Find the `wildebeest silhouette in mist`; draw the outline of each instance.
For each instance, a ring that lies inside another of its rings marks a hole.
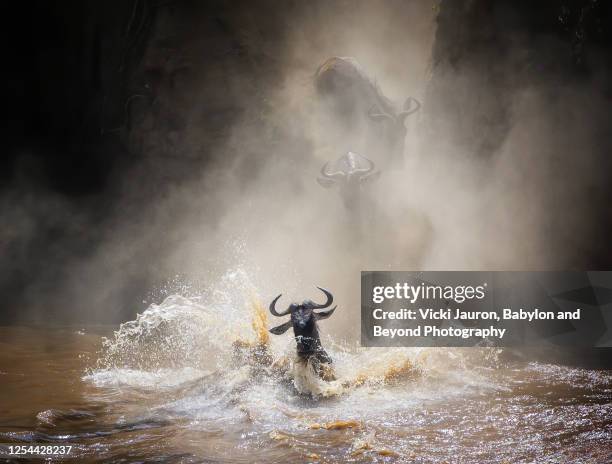
[[[363,189],[370,183],[378,179],[380,175],[380,171],[376,170],[375,163],[368,158],[352,152],[349,152],[332,163],[328,162],[322,168],[320,174],[317,180],[320,185],[326,188],[335,188],[339,193],[345,207],[350,211],[357,210],[358,212],[362,204]]]
[[[386,185],[379,185],[374,193],[373,184],[384,171],[395,170],[400,174],[404,164],[405,138],[407,134],[405,123],[407,117],[420,109],[421,105],[416,99],[409,97],[402,106],[397,105],[385,96],[377,83],[367,76],[364,70],[353,57],[333,57],[326,60],[316,71],[314,81],[320,115],[323,122],[320,129],[325,146],[339,157],[323,164],[317,182],[325,188],[334,188],[339,194],[346,213],[346,242],[352,253],[357,253],[368,261],[374,260],[381,264],[396,263],[400,266],[404,259],[411,264],[419,260],[428,243],[431,230],[429,219],[419,212],[408,208],[402,211],[400,220],[389,216],[376,200],[385,201]],[[377,226],[385,228],[384,239],[377,232]]]
[[[420,109],[420,103],[410,96],[400,108],[385,96],[376,82],[369,78],[356,60],[349,57],[334,57],[325,61],[317,70],[315,76],[315,87],[322,110],[326,112],[332,124],[332,130],[339,132],[348,139],[341,144],[349,149],[343,151],[353,151],[376,161],[384,169],[403,167],[405,137],[407,133],[405,122],[407,117]]]

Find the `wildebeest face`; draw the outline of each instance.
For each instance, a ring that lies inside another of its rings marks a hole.
[[[270,305],[270,312],[276,316],[290,315],[290,320],[276,327],[269,329],[271,333],[279,335],[287,331],[290,327],[294,327],[294,332],[296,336],[311,336],[318,337],[318,332],[316,328],[316,321],[328,318],[334,311],[336,307],[326,311],[315,312],[316,309],[321,309],[329,307],[333,301],[333,297],[330,292],[320,287],[317,287],[325,293],[327,297],[326,303],[322,304],[317,304],[310,300],[306,300],[300,304],[291,304],[288,309],[280,313],[276,311],[275,305],[277,301],[282,295],[277,296]]]
[[[326,163],[321,170],[321,176],[317,178],[318,183],[325,188],[329,188],[336,187],[339,191],[341,197],[346,207],[350,208],[358,204],[362,186],[367,183],[376,180],[380,174],[380,171],[376,171],[374,163],[366,157],[350,152],[349,152],[334,162],[336,166],[334,171],[329,171],[329,163]]]
[[[292,311],[291,316],[291,321],[294,328],[305,330],[308,326],[313,324],[313,317],[314,313],[312,309],[304,304],[298,306]]]

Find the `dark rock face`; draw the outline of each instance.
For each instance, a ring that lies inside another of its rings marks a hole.
[[[429,120],[434,130],[450,132],[455,144],[470,153],[488,158],[499,148],[511,125],[513,100],[517,92],[530,86],[546,86],[552,101],[555,88],[564,85],[590,86],[595,75],[603,73],[608,77],[603,89],[593,88],[594,92],[601,91],[609,96],[612,84],[609,77],[612,66],[609,50],[612,45],[612,8],[607,2],[548,0],[540,2],[488,1],[474,0],[470,1],[442,1],[439,8],[438,25],[432,58],[433,72],[427,95],[428,114],[436,115]]]
[[[437,28],[432,59],[432,76],[425,99],[426,129],[432,153],[444,150],[454,152],[459,156],[495,162],[504,149],[512,151],[517,145],[508,144],[511,131],[528,119],[530,125],[543,124],[540,145],[534,142],[529,152],[513,152],[514,166],[527,171],[539,169],[546,179],[553,179],[560,190],[578,184],[574,200],[550,200],[546,207],[551,212],[565,208],[578,214],[588,208],[590,212],[583,219],[575,221],[574,246],[561,251],[577,269],[599,269],[609,267],[612,253],[606,243],[612,227],[607,210],[612,191],[607,173],[611,167],[609,154],[612,147],[612,140],[609,134],[608,109],[612,96],[612,6],[609,2],[548,0],[540,2],[493,1],[456,1],[440,2]],[[565,233],[568,223],[550,214],[539,219],[552,235]],[[523,135],[514,133],[512,141]],[[443,139],[444,145],[436,144]]]
[[[70,305],[57,296],[60,283],[69,273],[67,267],[77,259],[93,252],[104,234],[104,224],[113,213],[116,195],[115,174],[130,165],[131,157],[117,127],[123,125],[125,103],[130,94],[130,82],[143,51],[154,16],[151,2],[82,2],[69,0],[58,2],[36,1],[7,5],[6,17],[11,19],[4,30],[8,65],[5,73],[6,103],[5,147],[0,172],[0,215],[7,226],[0,234],[0,247],[5,258],[1,269],[0,288],[4,296],[0,309],[0,323],[26,317],[35,295],[41,300],[36,304],[44,313],[40,320],[52,320]]]

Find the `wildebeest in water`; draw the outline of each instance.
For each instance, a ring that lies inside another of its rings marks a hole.
[[[314,311],[330,307],[333,301],[333,295],[326,289],[318,287],[326,296],[328,301],[320,305],[310,300],[305,300],[301,303],[291,303],[286,310],[280,312],[276,311],[276,304],[282,294],[278,295],[270,304],[269,309],[272,315],[279,317],[290,315],[290,320],[269,330],[272,334],[279,335],[285,333],[289,328],[293,328],[297,349],[298,358],[303,362],[312,364],[316,373],[325,380],[335,380],[333,371],[329,368],[333,362],[331,358],[323,348],[321,342],[317,322],[330,317],[337,307],[324,311]]]
[[[383,94],[379,86],[367,76],[357,61],[350,57],[334,57],[325,61],[318,69],[315,75],[315,86],[323,112],[330,123],[320,129],[328,134],[323,138],[332,139],[333,149],[343,152],[352,151],[373,156],[385,168],[403,166],[405,137],[407,133],[405,123],[406,117],[414,113],[420,108],[420,103],[410,96],[401,108],[396,105]]]

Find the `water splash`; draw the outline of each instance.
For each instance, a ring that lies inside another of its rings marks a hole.
[[[427,377],[434,378],[445,376],[462,388],[497,388],[466,365],[476,356],[480,366],[487,356],[491,357],[491,349],[462,355],[461,350],[403,349],[371,350],[339,343],[330,336],[324,343],[333,358],[336,380],[326,381],[317,376],[311,367],[295,357],[294,343],[291,336],[270,338],[268,330],[268,316],[247,273],[240,269],[227,272],[218,283],[198,296],[169,295],[161,304],[152,304],[134,320],[121,325],[114,335],[104,341],[102,353],[96,365],[86,377],[99,386],[125,384],[145,388],[174,386],[213,376],[216,381],[223,381],[226,394],[231,394],[230,384],[243,395],[245,388],[251,388],[254,380],[270,382],[272,392],[282,389],[289,383],[298,394],[319,398],[326,398],[351,395],[356,390],[372,391],[396,388]]]
[[[610,374],[524,362],[518,368],[502,365],[496,349],[391,348],[371,349],[335,339],[333,332],[323,338],[323,346],[334,360],[335,381],[324,381],[295,356],[296,345],[291,334],[270,338],[268,314],[246,272],[239,270],[229,272],[209,290],[187,296],[170,295],[158,304],[152,304],[134,320],[124,324],[105,342],[100,357],[85,376],[85,384],[92,387],[88,402],[97,406],[86,413],[104,412],[104,425],[94,433],[105,433],[113,443],[123,440],[133,446],[132,435],[146,427],[153,432],[137,435],[147,442],[147,455],[157,455],[159,445],[155,433],[164,437],[168,455],[190,453],[195,456],[221,460],[220,449],[227,450],[229,442],[234,462],[340,461],[371,462],[396,459],[438,463],[459,452],[468,457],[465,462],[481,462],[503,457],[510,462],[535,461],[557,458],[573,462],[562,445],[549,446],[557,435],[571,433],[573,444],[589,443],[575,453],[592,456],[590,449],[599,449],[604,462],[612,453],[600,447],[609,437]],[[80,415],[81,408],[60,412],[46,408],[37,415],[38,428],[50,434],[63,424],[82,423],[83,433],[90,433],[90,417]]]

